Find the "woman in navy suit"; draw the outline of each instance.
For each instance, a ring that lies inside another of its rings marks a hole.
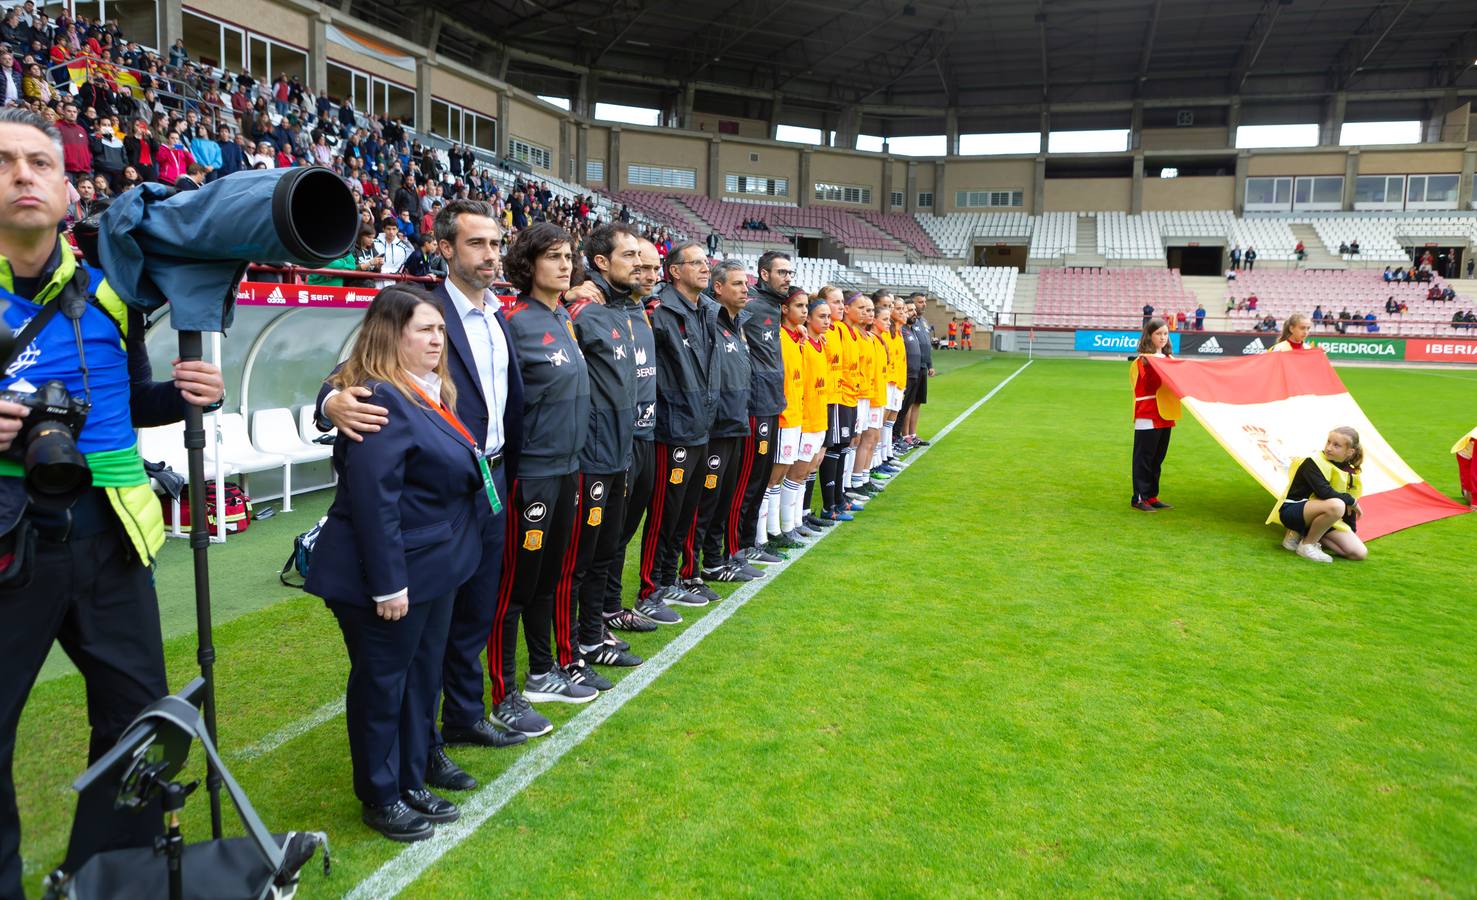
[[[316,546],[305,590],[322,598],[339,621],[351,662],[346,695],[346,713],[355,792],[363,806],[363,822],[392,840],[415,841],[433,836],[434,824],[455,821],[458,808],[425,788],[424,779],[454,596],[480,565],[481,523],[491,510],[475,440],[455,415],[455,389],[446,371],[444,318],[439,301],[425,292],[392,286],[380,291],[371,304],[351,354],[332,380],[338,389],[361,385],[373,391],[373,401],[389,411],[386,424],[359,442],[339,438],[332,457],[341,481]]]

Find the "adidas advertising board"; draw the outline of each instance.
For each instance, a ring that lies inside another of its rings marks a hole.
[[[1182,336],[1178,355],[1189,357],[1207,357],[1230,358],[1242,356],[1252,356],[1266,352],[1275,340],[1274,336],[1225,333],[1187,332]]]
[[[1136,352],[1140,335],[1139,331],[1079,330],[1075,332],[1074,350],[1117,355],[1132,354]],[[1171,332],[1171,353],[1179,354],[1181,347],[1181,332]]]
[[[321,285],[267,283],[243,281],[238,285],[236,302],[239,306],[335,308],[366,309],[378,290],[367,283],[365,287],[344,287]]]

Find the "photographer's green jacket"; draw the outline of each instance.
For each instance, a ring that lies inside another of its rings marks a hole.
[[[88,375],[85,386],[75,331],[66,316],[56,315],[0,377],[0,389],[25,392],[57,379],[76,397],[90,396],[92,407],[77,443],[93,473],[93,485],[104,489],[141,562],[149,566],[165,540],[161,505],[153,493],[138,452],[134,428],[177,422],[183,415],[183,400],[170,383],[153,383],[143,344],[142,315],[130,312],[97,269],[78,264],[69,245],[61,238],[42,275],[33,297],[18,296],[9,260],[0,256],[0,300],[4,325],[17,333],[74,278],[86,278],[89,306],[79,322]],[[24,509],[21,462],[0,457],[0,534],[9,530]]]

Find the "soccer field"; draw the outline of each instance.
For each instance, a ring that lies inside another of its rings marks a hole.
[[[304,871],[303,895],[470,897],[507,893],[561,896],[1080,894],[1477,895],[1477,622],[1470,562],[1477,517],[1461,515],[1377,540],[1366,562],[1316,566],[1279,549],[1280,530],[1262,524],[1272,500],[1191,418],[1177,428],[1164,470],[1164,497],[1178,509],[1148,515],[1129,508],[1129,388],[1124,363],[946,353],[922,420],[925,437],[1016,376],[913,463],[855,522],[834,530],[779,573],[706,610],[683,610],[685,625],[629,638],[648,665],[617,675],[637,680],[585,707],[552,709],[556,732],[510,752],[455,747],[452,754],[484,787],[458,796],[467,818],[411,849],[380,839],[358,822],[340,704],[347,661],[335,622],[319,602],[276,584],[290,541],[326,504],[312,501],[211,552],[214,592],[233,617],[217,630],[220,732],[227,761],[271,829],[328,830],[335,871]],[[21,726],[17,768],[29,892],[63,855],[71,811],[70,783],[86,754],[86,707],[80,677],[55,667],[34,693]],[[1450,446],[1477,419],[1477,371],[1342,368],[1339,375],[1394,448],[1440,491],[1456,491]],[[172,541],[159,573],[173,686],[195,672],[187,547]],[[186,838],[208,835],[203,791],[189,803]]]

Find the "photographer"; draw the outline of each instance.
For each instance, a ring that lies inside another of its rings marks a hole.
[[[0,300],[4,337],[17,337],[0,382],[0,544],[0,603],[8,621],[0,640],[0,890],[0,897],[21,897],[20,832],[12,772],[17,726],[24,703],[54,640],[58,640],[86,680],[91,762],[111,747],[142,708],[167,693],[158,610],[150,567],[165,538],[162,514],[137,451],[134,429],[181,420],[186,403],[214,409],[225,396],[219,369],[201,362],[174,364],[172,384],[151,382],[142,315],[127,309],[97,271],[79,264],[57,230],[68,206],[60,133],[42,118],[26,110],[7,109],[0,113]],[[69,870],[102,848],[150,845],[163,826],[161,812],[116,813],[109,807],[77,810],[68,855]]]

